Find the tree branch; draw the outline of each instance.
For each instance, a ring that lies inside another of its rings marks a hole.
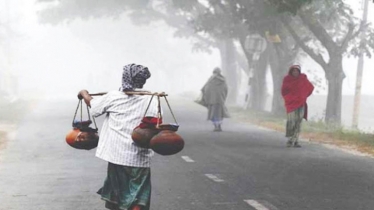
[[[348,31],[345,37],[342,42],[341,46],[340,47],[340,52],[342,53],[347,49],[349,42],[355,37],[353,36],[354,30],[354,26],[351,22],[349,25],[348,23]],[[360,30],[361,29],[357,30],[360,31]]]
[[[316,19],[312,17],[308,17],[304,12],[299,12],[298,15],[304,23],[314,35],[323,45],[327,50],[329,52],[336,52],[339,48],[331,37],[323,27]]]
[[[280,19],[297,44],[314,60],[318,63],[324,68],[327,64],[325,60],[323,58],[321,54],[319,54],[317,55],[311,48],[306,45],[296,33],[294,29],[290,26],[289,22],[283,17],[282,15]]]
[[[368,24],[366,24],[362,21],[360,24],[360,26],[358,30],[353,34],[352,35],[352,39],[356,37],[362,32],[363,32],[365,28],[368,28]]]
[[[205,43],[210,46],[217,47],[216,43],[215,43],[204,37],[199,35],[193,31],[190,27],[181,27],[186,25],[188,21],[184,18],[180,16],[176,15],[176,13],[168,13],[172,15],[168,16],[168,15],[158,11],[154,10],[153,10],[149,12],[149,15],[154,15],[152,16],[157,17],[163,20],[170,26],[175,28],[179,31],[177,32],[181,32],[183,31],[185,35],[185,37],[193,37],[197,39],[199,41]]]

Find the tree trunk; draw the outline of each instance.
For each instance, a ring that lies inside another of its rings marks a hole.
[[[269,63],[271,67],[272,76],[273,82],[273,90],[272,111],[271,109],[272,114],[279,116],[285,114],[284,100],[281,94],[281,88],[284,76],[286,75],[288,70],[288,66],[290,66],[293,59],[293,55],[288,55],[283,51],[279,48],[283,47],[279,45],[276,46],[272,44],[270,46],[269,44],[270,50],[270,55]]]
[[[251,82],[251,93],[250,100],[251,108],[258,111],[262,111],[264,110],[267,96],[266,75],[267,65],[268,63],[269,51],[268,49],[263,53],[262,53],[259,60],[257,61],[251,61],[257,63],[254,65],[253,72],[253,78]]]
[[[326,108],[325,122],[331,125],[341,125],[341,115],[342,93],[342,87],[343,81],[345,77],[343,70],[342,63],[342,55],[336,55],[333,57],[331,59],[325,70],[326,76],[327,81],[328,79],[328,92]]]
[[[224,39],[226,40],[222,40],[220,46],[219,44],[219,49],[221,57],[221,63],[222,73],[225,77],[227,82],[228,88],[229,89],[228,94],[227,100],[226,100],[228,104],[236,104],[237,100],[238,90],[238,77],[236,61],[236,50],[232,39]]]

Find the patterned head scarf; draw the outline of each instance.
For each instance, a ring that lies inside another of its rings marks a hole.
[[[147,79],[150,78],[151,75],[147,67],[142,66],[142,65],[133,64],[129,64],[125,66],[124,66],[123,70],[122,83],[122,90],[132,90],[136,88],[141,88],[144,84]]]

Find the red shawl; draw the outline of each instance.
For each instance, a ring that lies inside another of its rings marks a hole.
[[[282,95],[284,99],[287,112],[288,113],[289,113],[303,106],[305,106],[304,114],[304,118],[307,119],[307,106],[306,101],[308,96],[309,97],[310,96],[314,89],[314,85],[310,82],[305,74],[301,74],[297,77],[295,77],[290,74],[291,70],[290,68],[290,71],[288,75],[284,77],[282,87]]]

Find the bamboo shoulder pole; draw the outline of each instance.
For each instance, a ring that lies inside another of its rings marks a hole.
[[[125,94],[130,95],[151,95],[163,97],[167,96],[169,95],[164,92],[159,93],[155,92],[154,93],[145,91],[124,91]],[[100,93],[96,93],[88,94],[91,96],[99,96],[107,94],[107,92],[98,92]]]

